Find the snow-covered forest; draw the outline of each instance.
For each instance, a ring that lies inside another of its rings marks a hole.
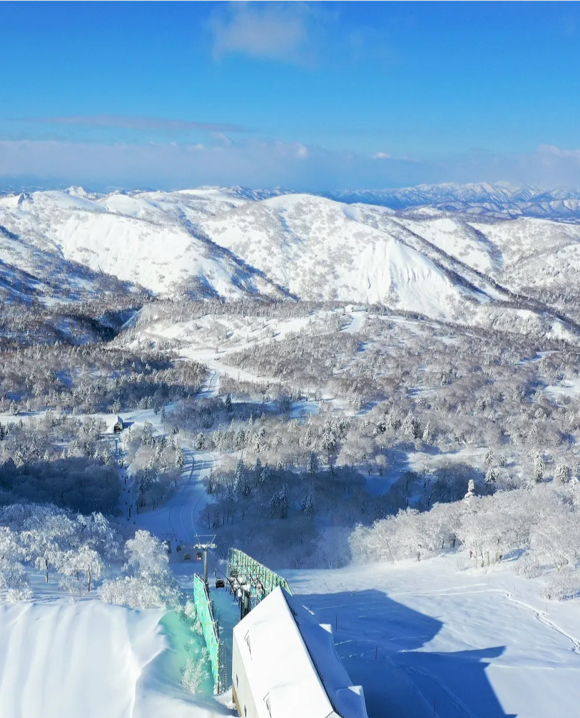
[[[83,515],[60,509],[49,503],[40,504],[27,502],[11,504],[1,509],[0,516],[2,527],[0,535],[1,557],[0,587],[5,601],[12,603],[33,598],[30,572],[38,572],[45,584],[53,584],[55,588],[76,597],[89,594],[97,588],[101,601],[140,608],[176,606],[179,602],[177,585],[168,568],[168,559],[165,545],[145,531],[137,531],[134,537],[123,542],[124,527],[108,520],[100,513]]]
[[[386,556],[363,552],[360,539],[390,517],[429,516],[431,510],[454,512],[471,489],[478,501],[508,502],[521,491],[526,496],[548,485],[573,487],[580,471],[578,451],[580,408],[576,393],[578,349],[564,342],[439,322],[382,308],[339,304],[248,302],[219,303],[183,301],[149,304],[108,340],[74,346],[61,342],[42,347],[26,341],[3,350],[2,400],[3,418],[0,422],[0,484],[5,501],[46,501],[75,511],[119,514],[121,490],[116,456],[106,419],[124,411],[154,409],[163,431],[148,423],[128,429],[124,442],[124,455],[139,512],[158,508],[181,486],[187,452],[211,453],[215,463],[206,484],[207,500],[199,518],[201,528],[219,533],[222,556],[236,544],[263,560],[284,567],[343,565],[354,558]],[[452,545],[442,539],[440,550],[464,549],[469,543],[457,527]],[[517,548],[522,558],[533,550],[525,542]],[[208,392],[204,387],[217,373],[220,380]],[[424,556],[436,551],[438,538],[431,548],[415,552]],[[550,573],[553,565],[546,561],[536,569]],[[510,551],[502,547],[493,556],[507,556]]]
[[[48,275],[37,273],[37,283],[10,269],[4,287],[5,306],[0,324],[0,599],[9,604],[69,600],[175,612],[190,652],[175,671],[189,691],[211,684],[190,599],[193,547],[199,533],[216,536],[211,568],[222,573],[229,548],[239,548],[277,571],[291,572],[298,584],[328,573],[443,564],[470,578],[507,571],[539,599],[569,606],[580,596],[580,368],[580,330],[575,321],[576,296],[556,281],[517,272],[524,229],[539,233],[539,224],[485,218],[489,226],[456,218],[348,206],[308,196],[242,197],[208,191],[209,200],[171,195],[171,212],[138,194],[80,199],[72,192],[24,198],[16,208],[5,199],[12,234],[24,228],[36,262],[42,243],[34,218],[46,210],[68,258],[51,254],[55,272],[78,272],[71,287],[58,290]],[[62,218],[94,224],[95,252],[100,252],[99,221],[120,222],[132,243],[132,224],[146,223],[152,243],[157,231],[183,243],[195,227],[208,264],[181,264],[174,293],[163,270],[137,262],[137,281],[85,268],[83,252],[72,247]],[[387,294],[374,274],[368,294],[350,293],[351,229],[361,241],[393,243],[398,253]],[[330,291],[316,292],[320,266],[293,284],[270,257],[259,266],[256,247],[271,239],[273,253],[289,230],[279,228],[285,216],[307,265],[311,254],[328,271]],[[576,231],[553,220],[549,231],[562,242]],[[335,232],[345,241],[339,253],[320,254]],[[256,223],[255,246],[241,232]],[[178,224],[186,209],[193,225]]]

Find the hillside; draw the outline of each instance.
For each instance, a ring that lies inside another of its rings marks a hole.
[[[470,211],[442,210],[435,188],[414,188],[414,201],[432,204],[398,210],[363,203],[349,204],[314,195],[208,187],[172,192],[137,191],[100,195],[77,188],[0,197],[0,290],[5,300],[24,301],[34,298],[60,302],[106,296],[142,296],[234,299],[255,298],[350,302],[381,305],[443,321],[500,329],[576,342],[580,331],[575,321],[580,295],[571,285],[580,260],[580,225],[545,219],[474,218]],[[524,202],[533,192],[486,186],[446,187],[474,207],[485,193]],[[361,193],[355,199],[378,199]]]
[[[222,571],[229,547],[237,547],[285,575],[304,604],[335,630],[337,650],[351,677],[364,688],[369,718],[446,716],[450,718],[549,718],[554,705],[571,715],[577,702],[578,630],[574,600],[580,595],[579,506],[580,388],[575,284],[580,224],[527,217],[490,219],[428,205],[401,210],[304,194],[254,193],[240,188],[98,194],[72,189],[6,197],[0,201],[5,306],[0,322],[3,369],[0,385],[0,479],[5,557],[0,573],[0,607],[0,637],[4,656],[0,701],[13,717],[107,715],[129,718],[233,715],[227,694],[216,703],[196,621],[161,611],[175,606],[183,613],[191,596],[193,545],[208,531],[215,537],[209,576]],[[118,416],[124,429],[112,434]]]
[[[67,262],[83,265],[95,273],[113,276],[120,280],[142,286],[155,293],[185,293],[200,297],[222,296],[231,297],[247,293],[283,296],[282,292],[250,268],[246,267],[229,254],[193,234],[189,229],[188,218],[236,206],[235,192],[231,202],[215,192],[202,192],[198,195],[179,193],[165,198],[165,202],[157,202],[155,194],[135,197],[116,194],[97,198],[75,188],[66,192],[41,192],[0,199],[0,223],[11,236],[28,247],[30,252],[55,254]]]

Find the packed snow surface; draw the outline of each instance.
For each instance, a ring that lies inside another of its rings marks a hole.
[[[208,698],[189,695],[179,684],[180,675],[174,676],[163,660],[163,653],[168,650],[167,636],[159,624],[164,612],[156,610],[138,611],[116,606],[102,604],[97,600],[86,600],[76,603],[69,600],[0,606],[0,714],[4,718],[168,718],[212,718],[219,715],[231,715],[220,704]]]
[[[298,598],[315,612],[316,619],[335,626],[337,649],[353,682],[363,685],[369,718],[525,718],[577,717],[580,703],[580,616],[576,602],[558,603],[539,599],[537,581],[516,576],[508,564],[487,571],[476,568],[462,553],[419,562],[357,566],[334,570],[284,572]]]

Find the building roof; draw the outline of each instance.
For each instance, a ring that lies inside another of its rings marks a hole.
[[[250,612],[233,630],[245,667],[260,718],[296,718],[300,716],[311,718],[325,718],[336,713],[343,718],[367,718],[362,688],[352,686],[348,674],[336,655],[331,628],[319,625],[296,597],[292,597],[278,587]],[[265,698],[269,701],[269,710]]]

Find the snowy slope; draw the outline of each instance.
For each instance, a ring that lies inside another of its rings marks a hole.
[[[290,195],[247,205],[224,216],[206,220],[200,226],[214,242],[228,249],[265,273],[302,300],[338,300],[388,304],[411,311],[421,312],[439,318],[453,318],[455,305],[467,301],[480,301],[484,298],[474,288],[455,285],[435,262],[387,232],[360,221],[360,213],[346,205],[310,195]]]
[[[176,215],[181,207],[183,215],[193,211],[188,204],[188,194],[182,192],[183,202],[169,213],[150,197],[133,197],[119,194],[97,199],[78,196],[79,192],[36,192],[29,196],[11,197],[0,200],[0,221],[12,235],[38,250],[48,251],[88,267],[94,271],[113,275],[121,280],[138,284],[156,293],[188,293],[198,297],[218,296],[232,297],[258,293],[279,296],[284,294],[257,273],[244,266],[228,253],[195,236]],[[216,211],[225,201],[220,194],[217,200],[214,192],[208,192],[208,212]]]
[[[135,191],[105,195],[90,194],[80,188],[0,197],[0,294],[20,299],[35,294],[76,299],[88,292],[110,291],[125,292],[136,284],[159,296],[233,299],[260,296],[288,299],[384,304],[395,309],[419,313],[439,320],[481,325],[554,337],[571,337],[580,331],[575,324],[576,308],[565,299],[579,265],[580,224],[528,218],[483,220],[467,212],[441,210],[436,203],[406,212],[362,203],[350,204],[312,195],[253,191],[240,188],[205,187],[174,192]],[[485,185],[412,187],[415,200],[432,201],[454,193],[472,208],[485,197],[519,203],[540,200],[538,190]],[[543,288],[557,294],[557,310],[546,304]],[[575,201],[565,193],[555,199],[560,202]]]
[[[539,600],[536,582],[516,576],[508,565],[489,570],[458,570],[463,560],[451,555],[426,561],[354,566],[332,571],[284,571],[286,578],[303,603],[314,611],[317,620],[336,626],[336,647],[352,680],[363,685],[369,718],[468,718],[549,718],[577,716],[580,703],[580,620],[576,602],[561,604]]]
[[[501,254],[483,232],[463,221],[438,214],[429,221],[412,221],[382,208],[365,205],[349,205],[310,195],[295,194],[253,203],[201,223],[200,227],[212,240],[261,270],[301,300],[322,301],[332,300],[384,304],[395,309],[420,313],[435,319],[571,339],[579,329],[538,301],[529,301],[505,289],[493,275],[502,265]]]
[[[401,224],[421,236],[444,252],[452,256],[476,270],[485,274],[494,276],[503,265],[501,255],[485,233],[474,231],[468,223],[461,218],[446,214],[438,214],[425,220],[403,218],[399,219]]]
[[[486,236],[491,244],[498,248],[502,255],[503,271],[498,274],[502,283],[517,290],[528,286],[547,287],[567,287],[576,283],[580,266],[580,224],[557,223],[542,219],[522,218],[517,220],[488,224],[472,223],[473,228]]]
[[[97,600],[87,600],[76,603],[68,600],[0,605],[0,713],[3,718],[125,718],[208,718],[232,714],[212,699],[189,695],[179,684],[180,676],[169,671],[164,655],[168,648],[167,637],[159,622],[164,612],[156,610],[138,611],[116,606],[102,604]]]
[[[123,283],[115,276],[106,276],[89,268],[81,263],[65,259],[59,252],[43,249],[22,239],[2,226],[0,220],[0,300],[5,301],[29,301],[33,298],[40,300],[67,302],[95,297],[105,292],[128,293],[135,290],[131,282]]]

